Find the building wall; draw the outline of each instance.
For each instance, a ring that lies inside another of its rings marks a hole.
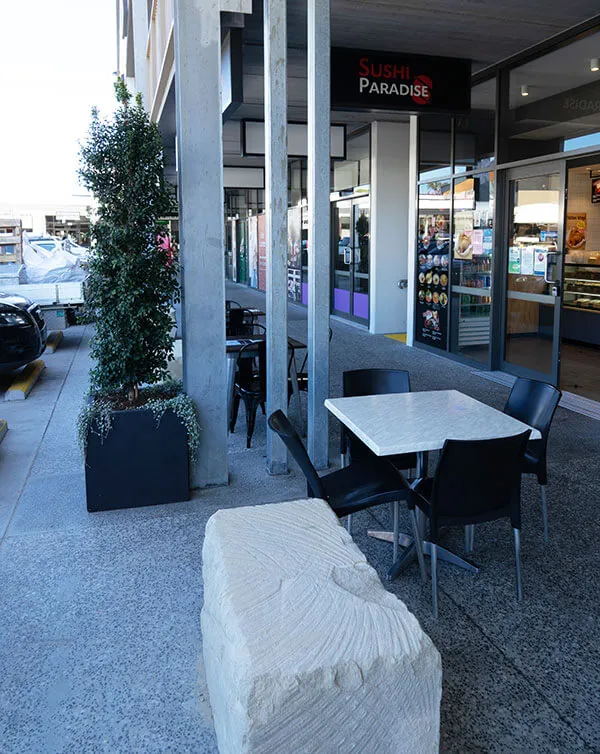
[[[399,282],[408,279],[408,273],[409,161],[409,123],[374,122],[372,126],[371,201],[371,250],[370,331],[374,333],[405,333],[407,323],[407,289],[398,287]]]

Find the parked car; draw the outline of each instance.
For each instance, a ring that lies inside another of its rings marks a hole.
[[[0,374],[14,371],[37,359],[43,352],[46,346],[47,338],[47,328],[39,305],[20,295],[0,291]]]

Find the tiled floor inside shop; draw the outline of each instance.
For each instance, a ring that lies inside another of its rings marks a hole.
[[[217,752],[202,672],[202,649],[199,618],[202,601],[201,542],[206,521],[216,509],[304,497],[307,487],[295,468],[287,476],[269,477],[264,472],[266,422],[259,412],[252,450],[245,450],[244,412],[241,408],[237,432],[230,437],[231,486],[198,491],[190,503],[90,515],[86,512],[83,467],[75,436],[76,416],[87,385],[89,331],[71,327],[59,352],[45,356],[47,369],[27,402],[0,403],[0,417],[8,420],[10,430],[0,449],[0,750],[9,754],[39,752]],[[544,547],[537,485],[532,479],[524,482],[522,543],[524,603],[516,604],[511,530],[508,522],[478,526],[474,559],[482,568],[477,576],[440,564],[440,619],[431,618],[429,587],[422,586],[416,565],[386,587],[408,604],[443,655],[442,752],[600,752],[600,678],[597,655],[600,642],[598,587],[598,527],[600,423],[560,407],[550,441],[550,543]],[[330,395],[340,396],[343,370],[370,365],[409,369],[413,390],[457,388],[493,406],[503,407],[508,388],[476,376],[471,369],[333,320]],[[383,578],[391,558],[389,545],[366,537],[365,529],[387,524],[387,505],[380,512],[360,514],[354,522],[354,538]],[[289,327],[291,336],[306,340],[305,310],[291,305]],[[261,294],[233,285],[227,295],[244,304],[265,304]],[[462,553],[462,531],[448,534],[449,545]],[[331,458],[337,459],[338,429],[331,421]]]

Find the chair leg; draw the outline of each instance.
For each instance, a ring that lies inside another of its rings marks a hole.
[[[399,535],[399,502],[395,500],[392,504],[393,508],[393,563],[395,563],[398,558],[398,553],[399,547],[398,543]]]
[[[475,525],[466,525],[465,528],[465,549],[466,553],[472,553],[474,548],[474,541]]]
[[[245,399],[245,403],[247,426],[247,441],[246,445],[247,449],[251,448],[251,441],[253,434],[255,425],[256,415],[259,403],[256,399],[250,398]]]
[[[411,512],[411,517],[415,547],[421,573],[421,579],[424,584],[427,580],[427,574],[422,546],[421,537],[414,508]]]
[[[541,491],[541,496],[542,516],[543,520],[544,542],[548,543],[549,538],[548,531],[548,517],[547,504],[546,489],[546,485],[540,485]]]
[[[266,412],[265,401],[261,401],[260,406],[261,406],[262,414],[265,415],[266,415]]]
[[[347,529],[348,532],[351,536],[352,532],[352,514],[347,514],[349,515],[346,517]]]
[[[438,620],[438,600],[437,577],[437,545],[432,542],[431,545],[431,566],[432,588],[432,606],[434,619]]]
[[[240,395],[235,394],[233,398],[230,421],[230,433],[234,433],[234,431],[237,420],[239,410],[240,400]]]
[[[520,558],[520,530],[516,528],[513,529],[514,537],[516,568],[517,596],[518,601],[521,602],[522,600],[521,567]]]

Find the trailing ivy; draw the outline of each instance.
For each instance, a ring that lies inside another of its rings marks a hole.
[[[200,428],[195,405],[191,398],[184,393],[182,382],[178,380],[169,380],[163,383],[144,387],[140,389],[137,405],[152,410],[158,428],[165,413],[170,409],[186,428],[190,458],[194,458],[197,454],[200,441]],[[112,428],[112,413],[115,407],[113,402],[105,397],[89,394],[79,414],[77,430],[79,444],[82,452],[85,456],[89,434],[93,433],[100,437],[102,443]]]

